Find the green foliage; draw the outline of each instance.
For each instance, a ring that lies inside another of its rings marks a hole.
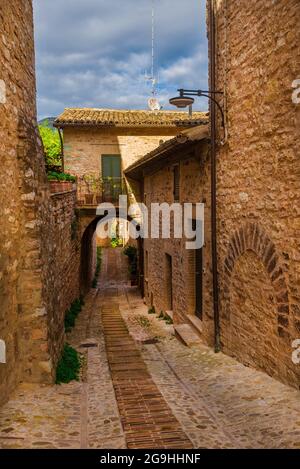
[[[136,260],[130,264],[129,271],[132,276],[136,276],[138,272],[137,265],[137,260]]]
[[[66,312],[64,324],[65,324],[65,330],[67,333],[70,332],[75,325],[76,320],[78,316],[82,309],[83,301],[82,299],[76,299],[72,304],[69,310]]]
[[[132,246],[129,245],[124,248],[123,253],[128,257],[130,265],[129,268],[130,274],[134,277],[137,275],[138,271],[137,260],[138,262],[137,251],[136,247]]]
[[[172,317],[171,319],[170,317],[166,315],[165,318],[165,320],[166,324],[170,325],[174,324],[173,323]]]
[[[112,238],[111,241],[111,246],[112,248],[116,248],[122,246],[122,239],[120,238]]]
[[[67,383],[73,380],[79,381],[79,375],[81,364],[79,355],[77,351],[67,344],[65,344],[62,355],[58,363],[56,371],[56,384]]]
[[[137,251],[136,247],[129,245],[124,248],[123,252],[129,259],[130,260],[135,259],[133,258],[137,257]]]
[[[103,179],[100,177],[93,174],[84,174],[83,176],[83,180],[86,186],[87,191],[89,194],[94,193],[98,194],[100,195],[102,193]]]
[[[173,324],[173,321],[165,312],[161,311],[158,317],[160,320],[164,320],[166,323],[166,324],[170,325]]]
[[[57,130],[48,127],[47,122],[42,123],[44,124],[39,125],[39,132],[43,143],[44,149],[45,154],[46,164],[51,165],[61,165],[62,161],[61,160],[61,144],[59,135]]]
[[[141,326],[146,329],[150,328],[151,323],[150,322],[148,318],[144,316],[138,316],[136,319],[137,323]]]
[[[49,181],[56,181],[60,182],[61,181],[72,182],[76,182],[76,177],[68,173],[65,173],[61,172],[61,173],[54,171],[50,171],[47,175]]]
[[[152,306],[152,307],[148,309],[148,314],[156,314],[156,311],[154,306]]]

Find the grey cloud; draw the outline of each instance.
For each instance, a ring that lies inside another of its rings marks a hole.
[[[37,72],[38,82],[38,107],[40,116],[57,114],[69,106],[122,107],[145,108],[150,89],[144,78],[145,69],[150,69],[151,21],[151,0],[34,0]],[[160,96],[163,103],[167,107],[168,98],[175,93],[178,86],[207,87],[207,50],[205,26],[205,0],[155,0],[157,16],[157,66],[160,78]]]

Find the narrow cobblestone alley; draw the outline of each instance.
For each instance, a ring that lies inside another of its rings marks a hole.
[[[300,393],[270,378],[262,373],[246,367],[221,353],[217,355],[204,346],[188,349],[174,338],[172,327],[148,312],[136,289],[129,286],[126,260],[119,249],[103,251],[102,270],[97,289],[92,290],[86,299],[85,307],[78,319],[75,328],[67,340],[85,356],[81,382],[58,386],[21,385],[6,405],[1,409],[0,422],[0,448],[97,448],[101,449],[138,448],[300,448]]]

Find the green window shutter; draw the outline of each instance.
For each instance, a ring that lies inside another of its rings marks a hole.
[[[107,202],[117,202],[119,195],[122,194],[122,180],[121,159],[121,155],[102,155],[102,160],[101,165],[102,169],[103,189],[103,200]]]
[[[102,155],[102,177],[105,178],[121,178],[121,157],[118,155]]]

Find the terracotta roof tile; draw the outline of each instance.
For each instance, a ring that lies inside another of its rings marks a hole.
[[[191,127],[202,124],[207,123],[208,119],[208,114],[203,112],[194,112],[191,118],[187,112],[159,111],[155,112],[151,111],[135,110],[122,110],[104,109],[82,108],[66,108],[62,114],[57,118],[54,124],[56,127],[79,126],[100,126],[129,127],[153,127],[157,126],[176,127]]]

